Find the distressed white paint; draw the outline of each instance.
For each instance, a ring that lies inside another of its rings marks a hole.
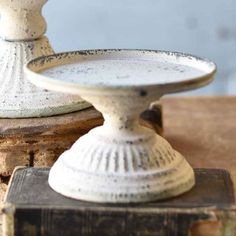
[[[88,51],[67,53],[46,57],[33,61],[27,65],[26,70],[29,79],[36,85],[49,89],[58,91],[63,90],[73,94],[77,94],[94,105],[103,115],[105,120],[104,125],[93,129],[87,134],[82,137],[73,145],[71,149],[63,153],[50,171],[49,184],[54,190],[66,196],[82,200],[101,202],[110,202],[121,203],[151,201],[175,196],[187,191],[193,187],[195,180],[193,170],[181,154],[172,149],[169,143],[150,129],[140,126],[138,122],[139,114],[153,102],[166,93],[192,89],[208,84],[213,78],[215,67],[213,63],[190,56],[177,53],[153,52],[148,51],[107,50],[103,51]],[[179,72],[176,68],[184,68],[186,72]],[[123,73],[127,74],[127,78],[119,78]],[[161,69],[164,63],[167,70]],[[116,64],[121,66],[117,71]],[[153,71],[148,72],[150,65]],[[145,66],[139,66],[142,61]],[[183,81],[179,75],[183,75]],[[124,66],[126,61],[128,66]]]
[[[37,39],[45,33],[46,29],[46,23],[44,19],[41,14],[41,10],[46,0],[1,0],[0,3],[1,12],[0,31],[0,37],[4,39],[12,41],[23,40]]]
[[[0,0],[1,19],[0,22],[0,35],[2,38],[0,41],[0,79],[1,83],[0,88],[0,117],[14,118],[48,116],[79,110],[90,106],[87,102],[83,101],[80,97],[76,96],[48,91],[37,88],[26,80],[23,70],[25,63],[34,58],[39,56],[53,54],[54,52],[47,38],[43,36],[46,28],[46,24],[43,17],[41,15],[41,9],[46,0],[16,0],[12,1],[6,0]]]
[[[95,86],[107,85],[114,86],[118,86],[151,85],[156,83],[157,80],[159,84],[179,81],[188,80],[190,76],[198,77],[204,75],[204,71],[200,70],[197,68],[191,67],[184,65],[172,63],[146,60],[135,59],[129,60],[118,59],[104,60],[106,59],[82,61],[75,64],[68,65],[64,65],[59,67],[51,68],[43,72],[44,75],[56,78],[62,81],[67,81],[71,83],[78,83],[86,85],[87,84]],[[65,73],[61,73],[62,70]]]

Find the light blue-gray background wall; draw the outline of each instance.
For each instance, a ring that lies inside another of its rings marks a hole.
[[[205,88],[188,93],[193,95],[197,94],[214,95],[236,94],[236,0],[49,0],[45,7],[43,12],[48,22],[48,30],[47,35],[56,51],[62,51],[83,49],[106,48],[125,48],[156,49],[188,52],[199,56],[206,57],[216,62],[218,66],[218,73],[215,82]]]

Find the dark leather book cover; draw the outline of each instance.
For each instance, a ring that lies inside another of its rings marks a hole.
[[[200,233],[207,227],[216,232],[232,232],[233,236],[236,231],[232,222],[236,222],[236,210],[232,184],[230,176],[227,171],[219,169],[195,169],[196,177],[196,186],[189,192],[181,196],[163,201],[148,203],[123,205],[107,204],[99,204],[73,200],[56,193],[49,186],[47,180],[48,180],[49,168],[18,168],[14,173],[6,196],[3,210],[4,218],[3,230],[5,235],[10,236],[14,235],[19,236],[110,236],[182,236],[209,235]]]

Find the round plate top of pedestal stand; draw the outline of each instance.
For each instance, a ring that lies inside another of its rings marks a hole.
[[[26,68],[28,74],[28,78],[35,84],[41,87],[49,89],[77,94],[88,88],[90,92],[93,87],[96,91],[106,89],[127,89],[139,87],[150,89],[162,88],[164,93],[169,93],[187,90],[197,88],[205,85],[212,81],[216,68],[215,64],[208,60],[199,58],[188,54],[174,52],[138,50],[90,50],[86,51],[80,51],[63,53],[42,57],[31,61]]]
[[[42,57],[29,62],[26,67],[26,74],[31,82],[46,89],[80,95],[83,99],[93,104],[96,109],[102,112],[104,119],[104,124],[91,130],[85,135],[79,138],[70,149],[62,154],[50,170],[49,185],[56,191],[68,197],[87,201],[117,203],[144,202],[167,198],[179,195],[191,189],[194,185],[195,179],[193,170],[181,154],[174,150],[168,142],[153,131],[140,125],[138,121],[139,115],[144,110],[153,102],[157,100],[164,94],[192,89],[206,85],[212,80],[216,69],[215,64],[207,60],[184,54],[158,51],[128,50],[93,50],[87,51],[69,52]]]

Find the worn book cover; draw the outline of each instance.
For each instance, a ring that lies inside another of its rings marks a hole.
[[[18,168],[14,173],[6,197],[3,210],[4,218],[3,230],[5,235],[10,236],[105,236],[200,236],[217,235],[236,236],[236,210],[232,184],[230,176],[227,171],[218,169],[195,169],[196,177],[196,186],[189,192],[181,196],[167,200],[149,203],[123,205],[105,204],[98,204],[74,200],[63,196],[53,191],[49,186],[47,180],[48,180],[49,168]]]

